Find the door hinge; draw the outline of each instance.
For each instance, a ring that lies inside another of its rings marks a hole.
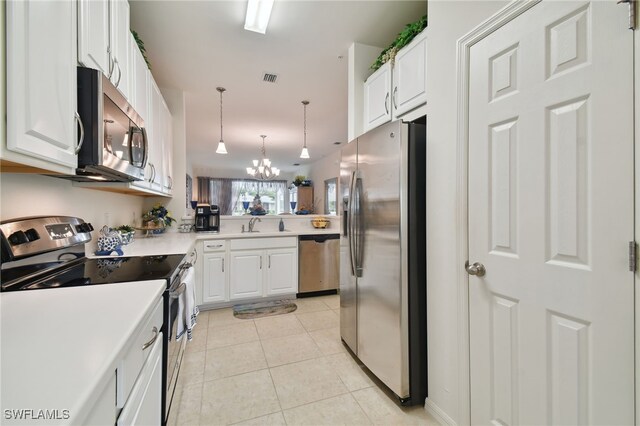
[[[629,25],[628,23],[628,28],[631,30],[635,30],[636,12],[635,10],[636,6],[636,0],[618,0],[616,4],[627,4],[629,12],[628,19]]]
[[[637,245],[635,241],[630,241],[629,244],[629,271],[634,272],[636,272],[637,268]]]

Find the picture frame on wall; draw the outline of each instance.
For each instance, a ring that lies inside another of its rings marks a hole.
[[[191,203],[193,187],[193,182],[192,177],[188,174],[186,174],[186,208],[189,209],[191,208]]]

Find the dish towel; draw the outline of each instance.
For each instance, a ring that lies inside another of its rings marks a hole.
[[[194,268],[189,268],[182,278],[182,282],[185,286],[185,290],[180,294],[179,298],[178,319],[176,340],[180,339],[182,335],[186,332],[188,341],[192,340],[192,329],[196,324],[196,320],[199,310],[196,304],[195,291],[195,277]]]

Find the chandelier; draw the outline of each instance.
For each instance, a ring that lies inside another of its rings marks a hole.
[[[262,154],[262,160],[253,160],[253,167],[246,167],[247,174],[248,174],[257,180],[264,181],[271,180],[280,175],[280,171],[277,167],[272,166],[270,160],[266,156],[265,141],[266,135],[259,135],[262,139],[262,146],[261,150]]]

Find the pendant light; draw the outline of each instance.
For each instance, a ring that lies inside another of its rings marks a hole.
[[[265,181],[273,179],[280,175],[280,170],[276,167],[272,165],[270,160],[267,158],[266,154],[265,141],[266,135],[259,135],[262,139],[262,160],[253,160],[253,167],[246,167],[247,174],[260,181]]]
[[[304,100],[302,102],[304,110],[304,142],[302,150],[299,158],[308,159],[310,158],[309,152],[306,145],[306,133],[307,135],[306,128],[306,108],[310,101]]]
[[[228,153],[223,139],[223,112],[222,95],[223,93],[226,89],[222,87],[217,87],[216,89],[220,94],[220,140],[217,148],[216,151],[217,154],[226,154]]]

